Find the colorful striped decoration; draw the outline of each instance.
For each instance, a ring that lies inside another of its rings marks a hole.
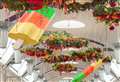
[[[77,74],[72,81],[73,82],[80,82],[89,75],[102,65],[102,60],[99,60],[99,61],[92,64],[88,67],[84,69],[81,73]]]
[[[39,42],[39,40],[42,35],[46,29],[47,29],[48,25],[51,21],[55,15],[55,9],[50,7],[45,7],[39,10],[29,10],[22,15],[22,17],[20,17],[18,21],[10,31],[8,35],[10,37],[16,40],[19,39],[24,40],[24,44],[29,45],[29,44],[33,45]]]

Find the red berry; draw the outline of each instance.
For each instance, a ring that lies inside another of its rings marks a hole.
[[[113,7],[115,7],[117,5],[116,2],[110,2],[110,6]]]
[[[111,31],[115,29],[115,28],[112,24],[109,29],[111,30]]]
[[[34,51],[29,51],[31,50],[25,52],[25,53],[30,56],[34,56]]]

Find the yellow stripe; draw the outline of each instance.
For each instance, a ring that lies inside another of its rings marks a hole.
[[[24,44],[28,45],[29,44],[35,44],[39,42],[39,40],[44,32],[44,29],[37,28],[36,25],[35,25],[31,23],[17,23],[10,31],[8,35],[10,37],[16,40],[19,39],[20,39],[24,40]]]
[[[103,64],[101,59],[96,62],[90,65],[93,66],[95,71],[97,69]]]

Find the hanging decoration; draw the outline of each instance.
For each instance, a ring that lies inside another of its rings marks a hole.
[[[44,41],[44,44],[46,44],[47,48],[54,50],[68,48],[72,47],[75,48],[80,48],[84,46],[87,46],[88,45],[88,41],[84,39],[79,38],[75,38],[70,34],[64,31],[62,32],[45,32],[45,34],[43,34],[43,35],[40,40],[40,41]]]
[[[77,71],[77,66],[76,68],[75,64],[62,64],[58,63],[56,64],[55,64],[52,66],[53,70],[58,71],[61,73],[64,72],[68,72]]]
[[[78,50],[80,51],[70,51],[70,52],[66,54],[56,55],[57,54],[48,55],[48,56],[44,58],[44,62],[51,63],[62,62],[75,61],[76,62],[81,61],[86,62],[90,62],[101,59],[102,57],[103,59],[102,50],[99,48],[88,48],[88,49],[84,51]],[[111,61],[112,58],[110,56],[109,59],[105,60],[108,62]]]
[[[40,38],[41,38],[42,35],[45,31],[48,26],[48,25],[51,21],[55,15],[55,9],[50,7],[45,7],[39,10],[29,10],[25,13],[22,15],[23,16],[19,18],[18,21],[10,31],[8,35],[10,37],[13,39],[18,40],[20,40],[24,41],[25,46],[26,45],[33,45],[38,43]]]
[[[53,30],[53,32],[49,31],[46,31],[43,35],[40,40],[40,42],[44,42],[48,40],[61,39],[66,39],[74,37],[69,33],[68,33],[65,31],[58,31],[54,32]]]
[[[78,68],[72,63],[66,63],[69,62],[91,62],[101,59],[103,59],[104,55],[103,54],[103,50],[101,48],[89,47],[88,44],[89,46],[89,41],[86,40],[81,38],[73,37],[71,34],[64,31],[58,32],[53,32],[47,31],[49,32],[44,32],[44,33],[39,41],[40,42],[36,45],[35,45],[31,48],[24,48],[24,47],[19,50],[26,55],[31,57],[35,57],[40,58],[42,62],[47,62],[45,63],[53,64],[53,70],[58,71],[61,73],[63,72],[67,73],[69,72],[76,71]],[[110,55],[109,57],[105,58],[104,60],[105,64],[106,62],[110,62],[112,58]],[[57,46],[55,47],[50,47],[48,43],[45,42],[48,41],[51,40],[50,44],[53,45]],[[70,50],[70,52],[68,49],[70,48],[77,49],[79,50],[75,51],[77,50]],[[68,50],[67,52],[64,52],[64,49],[67,49]],[[78,42],[80,44],[82,44],[82,46],[78,46]],[[68,46],[66,48],[66,42]],[[54,42],[57,40],[59,42]],[[74,46],[72,45],[75,44]],[[60,39],[60,43],[59,41]],[[62,39],[62,43],[61,41]]]
[[[82,11],[83,11],[92,9],[96,6],[94,5],[101,4],[105,3],[106,0],[92,0],[94,1],[88,0],[84,1],[84,3],[81,3],[80,0],[46,0],[44,1],[48,4],[47,5],[58,8],[59,9],[63,9],[65,14],[73,12],[79,13],[77,12]]]
[[[74,12],[78,13],[79,11],[83,11],[87,10],[94,9],[94,7],[98,4],[103,4],[107,1],[109,0],[87,0],[83,2],[80,1],[82,0],[2,0],[4,6],[7,6],[5,7],[11,10],[26,10],[30,9],[35,10],[40,9],[44,6],[49,6],[54,7],[60,9],[62,9],[66,15],[68,13]],[[2,6],[1,7],[2,9]]]
[[[96,5],[95,9],[93,13],[93,16],[96,17],[97,20],[101,22],[103,22],[111,27],[109,27],[110,30],[114,30],[114,28],[118,26],[120,21],[120,1],[118,0],[108,0],[106,3],[101,5],[101,4]]]
[[[78,38],[69,38],[65,40],[63,39],[58,39],[48,40],[45,42],[48,48],[51,49],[56,50],[57,49],[70,48],[80,48],[84,46],[87,46],[88,42],[85,40]]]
[[[74,82],[80,82],[85,78],[95,71],[96,70],[101,67],[106,59],[106,58],[110,58],[109,57],[108,55],[107,57],[100,59],[97,61],[96,61],[86,68],[80,73],[74,76],[73,80],[71,81]]]
[[[26,55],[29,56],[33,57],[42,58],[47,57],[47,56],[52,54],[52,51],[48,49],[40,48],[36,47],[38,48],[33,48],[21,49],[20,51]]]

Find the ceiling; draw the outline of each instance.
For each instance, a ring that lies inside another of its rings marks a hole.
[[[112,43],[113,44],[115,42],[119,41],[120,37],[120,29],[118,26],[114,31],[110,31],[108,27],[108,26],[103,23],[98,23],[92,15],[92,11],[88,11],[80,12],[76,14],[77,13],[72,13],[68,15],[65,15],[62,10],[57,10],[56,15],[52,22],[50,24],[48,28],[49,31],[62,31],[60,30],[66,31],[73,34],[75,36],[77,36],[86,38],[98,41],[99,42],[106,44],[107,47],[113,47]],[[53,28],[52,25],[54,23],[57,21],[64,20],[70,20],[68,19],[72,19],[80,21],[86,24],[85,28],[69,29],[57,28]],[[63,78],[65,76],[71,76],[72,78],[72,74],[68,74],[70,73],[64,75],[64,73],[61,77],[58,72],[55,72],[53,71],[49,73],[48,74],[46,77],[48,76],[48,78],[51,78],[53,75],[53,77],[56,76],[60,76],[58,77],[57,77],[51,80],[53,82],[58,82],[58,79]],[[83,64],[81,65],[79,66],[81,66],[85,65]]]
[[[107,44],[107,46],[112,46],[112,42],[113,43],[119,40],[120,38],[120,28],[116,28],[114,31],[110,31],[108,28],[108,26],[103,23],[98,23],[92,15],[92,11],[87,11],[76,13],[72,13],[68,15],[65,15],[63,11],[61,10],[55,10],[57,11],[56,14],[56,15],[53,20],[49,25],[48,29],[46,30],[53,31],[59,31],[63,30],[73,34],[75,36],[77,36],[87,38],[94,40],[95,40],[102,43]],[[52,27],[52,24],[56,22],[56,21],[65,20],[70,20],[68,19],[72,19],[80,21],[86,24],[85,28],[69,29],[64,29],[62,28],[63,29],[58,28],[60,29],[56,28],[58,29]],[[69,74],[65,74],[61,76],[59,76],[61,75],[57,72],[52,71],[45,75],[47,79],[51,79],[50,78],[52,79],[51,82],[58,82],[58,79],[63,77],[66,76],[73,76]],[[41,72],[45,72],[45,71],[50,69],[51,67],[47,64],[44,63],[43,65],[41,64],[40,66],[43,66],[39,68],[43,71]],[[58,76],[60,77],[55,77]]]
[[[120,39],[120,29],[119,27],[115,27],[117,28],[113,31],[110,31],[109,28],[109,26],[108,26],[103,23],[97,22],[96,20],[92,15],[92,10],[90,11],[84,11],[84,12],[82,11],[78,13],[72,13],[67,15],[66,16],[62,10],[57,10],[56,15],[53,20],[50,24],[48,28],[48,30],[53,31],[57,31],[64,30],[68,32],[73,34],[75,36],[83,37],[95,40],[105,44],[108,46],[109,46]],[[74,28],[70,29],[65,29],[61,28],[63,29],[57,28],[53,28],[52,25],[54,23],[57,21],[64,20],[70,20],[68,19],[72,19],[80,21],[84,23],[85,23],[86,27],[85,25],[85,28],[81,28],[73,29]]]

